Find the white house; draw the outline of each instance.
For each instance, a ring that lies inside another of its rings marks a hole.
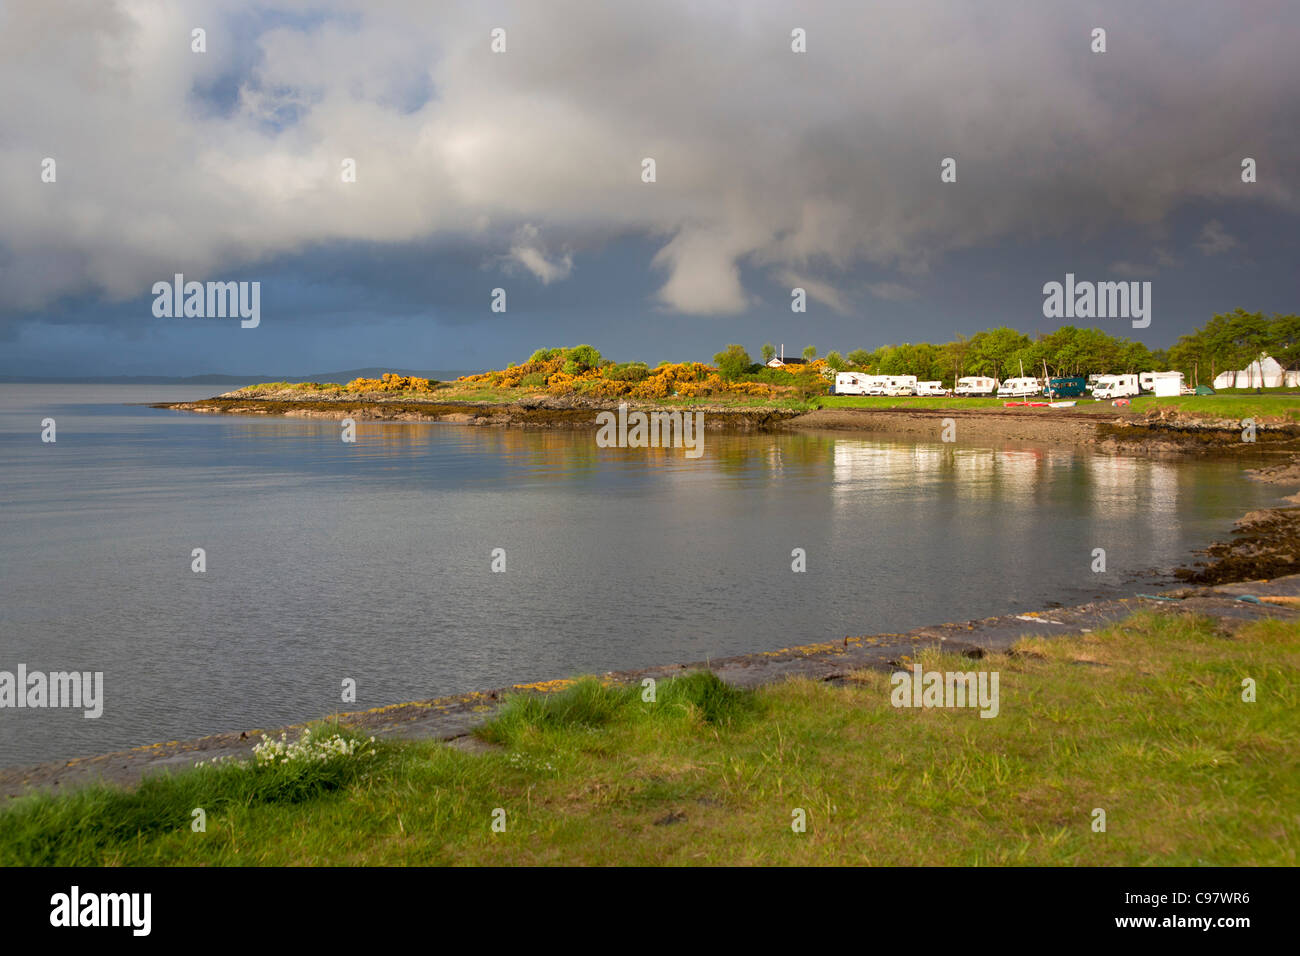
[[[797,358],[793,357],[788,358],[784,356],[784,346],[782,343],[779,354],[766,363],[768,368],[779,368],[789,366],[796,366],[809,364],[807,360],[801,357]]]

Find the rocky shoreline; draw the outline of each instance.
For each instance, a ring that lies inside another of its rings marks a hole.
[[[1087,445],[1106,453],[1178,455],[1248,455],[1300,452],[1300,424],[1262,421],[1255,426],[1254,442],[1243,441],[1240,422],[1180,415],[1172,408],[1156,408],[1144,415],[1022,408],[822,408],[809,411],[703,404],[672,406],[646,402],[627,402],[629,408],[647,411],[702,411],[706,429],[734,431],[817,430],[864,432],[938,440],[948,418],[955,422],[957,444],[985,441],[1022,441]],[[247,390],[198,401],[157,404],[151,407],[211,414],[276,415],[288,417],[403,422],[445,422],[476,426],[595,430],[599,413],[617,410],[620,401],[541,395],[509,402],[453,401],[389,397],[381,393],[313,393],[309,398],[289,390],[247,394]]]
[[[1284,499],[1298,506],[1262,509],[1249,512],[1236,522],[1231,540],[1213,543],[1201,552],[1206,559],[1174,572],[1177,578],[1188,583],[1211,585],[1300,573],[1300,491]],[[1300,454],[1283,462],[1248,472],[1252,479],[1275,484],[1300,485]]]
[[[591,402],[552,398],[504,403],[399,399],[355,396],[291,400],[276,398],[249,398],[226,395],[194,402],[156,404],[151,407],[212,414],[274,415],[293,417],[341,420],[349,417],[357,421],[443,422],[477,426],[514,426],[527,428],[593,430],[598,427],[597,416],[603,411],[617,411],[618,402]],[[645,410],[703,412],[707,429],[748,431],[768,429],[796,417],[799,413],[773,409],[739,409],[732,407],[701,405],[673,408],[647,403],[629,403],[629,407]]]
[[[639,683],[646,678],[661,680],[695,670],[709,669],[732,685],[750,687],[797,677],[834,683],[849,680],[852,672],[867,669],[897,670],[904,658],[913,658],[931,648],[978,659],[988,652],[1006,651],[1023,636],[1072,637],[1115,624],[1143,609],[1166,614],[1198,614],[1215,618],[1228,630],[1241,622],[1276,617],[1300,624],[1300,574],[1271,580],[1167,591],[1158,596],[1142,595],[1069,607],[1014,612],[990,618],[920,627],[907,632],[855,636],[720,659],[600,674],[610,681]],[[95,756],[0,769],[0,807],[4,801],[37,790],[67,792],[98,782],[132,787],[148,774],[182,770],[215,758],[248,759],[261,736],[298,735],[307,722],[286,727],[227,732],[185,741],[171,741]],[[493,715],[508,694],[561,691],[573,682],[565,679],[516,684],[491,690],[396,704],[328,716],[360,732],[397,739],[430,739],[471,750],[484,747],[471,732]]]

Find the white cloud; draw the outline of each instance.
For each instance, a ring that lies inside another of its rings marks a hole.
[[[1205,224],[1196,243],[1197,247],[1207,256],[1217,255],[1232,249],[1238,245],[1238,241],[1226,232],[1221,222],[1217,220],[1211,220]]]
[[[554,281],[566,279],[572,273],[573,267],[572,253],[566,251],[563,255],[551,259],[547,257],[544,246],[540,239],[540,230],[535,225],[525,224],[515,233],[515,240],[510,251],[510,258],[522,265],[546,286]]]
[[[726,229],[708,229],[688,228],[682,230],[660,250],[653,260],[655,266],[666,269],[670,275],[658,294],[660,301],[669,308],[683,312],[701,314],[729,314],[743,311],[749,303],[741,283],[737,259],[749,249]]]
[[[777,276],[777,281],[792,288],[804,288],[808,297],[829,307],[839,314],[848,314],[850,310],[849,303],[843,294],[830,283],[797,273],[792,270],[782,270]]]

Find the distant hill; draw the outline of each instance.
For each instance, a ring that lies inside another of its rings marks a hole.
[[[476,374],[471,370],[437,370],[425,371],[372,367],[312,374],[304,376],[264,374],[246,375],[208,374],[192,376],[74,376],[58,377],[0,376],[0,383],[37,384],[122,384],[145,385],[171,384],[184,385],[226,385],[239,386],[264,382],[296,382],[345,383],[359,377],[377,378],[388,371],[403,375],[447,381],[468,374]]]
[[[485,370],[412,370],[383,367],[369,367],[339,371],[317,373],[309,376],[272,379],[263,379],[259,381],[288,381],[293,382],[306,381],[344,383],[360,377],[375,378],[390,372],[406,376],[435,379],[441,381],[451,380],[464,375],[475,374]]]

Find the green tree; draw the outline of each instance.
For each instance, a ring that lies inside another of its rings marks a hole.
[[[590,369],[599,367],[603,361],[600,352],[591,346],[583,344],[572,348],[547,350],[552,358],[558,355],[565,359],[563,367],[564,372],[571,375],[578,375]],[[541,354],[541,349],[535,356]]]
[[[1287,315],[1275,314],[1270,324],[1267,346],[1269,353],[1286,368],[1293,368],[1300,363],[1300,315]]]
[[[1008,327],[1000,327],[976,333],[970,340],[971,366],[977,374],[1003,378],[1019,375],[1019,360],[1032,343],[1028,336]]]
[[[848,361],[854,366],[858,368],[867,368],[871,360],[871,353],[864,349],[855,349],[848,354]]]
[[[776,356],[776,348],[770,343],[764,343],[761,348],[762,362],[765,366]]]
[[[949,382],[950,386],[955,387],[956,379],[964,376],[971,352],[970,341],[966,336],[958,334],[953,341],[944,345],[941,349],[943,372],[939,379]],[[952,376],[951,382],[948,378],[950,372]]]
[[[836,372],[845,370],[848,366],[841,354],[837,351],[832,350],[828,352],[825,358],[827,365]]]
[[[814,360],[817,356],[817,348],[811,345],[804,348],[802,354],[805,359],[810,362]]]
[[[729,344],[725,349],[714,356],[714,362],[724,380],[733,381],[748,372],[753,363],[747,351],[740,344]]]

